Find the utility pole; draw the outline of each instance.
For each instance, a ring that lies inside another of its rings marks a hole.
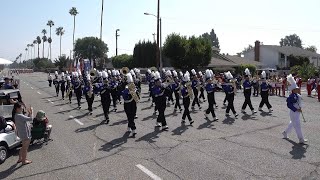
[[[118,33],[119,30],[120,32],[120,29],[117,29],[116,32],[116,56],[118,56],[118,36],[120,36]]]
[[[159,61],[160,63],[160,53],[159,46],[160,42],[159,44],[160,32],[159,34],[160,26],[159,28],[160,24],[159,25],[160,21],[160,0],[158,0],[157,13],[157,52],[156,65],[158,69],[160,64]]]
[[[160,62],[159,60],[160,68],[161,70],[163,68],[162,53],[162,22],[161,18],[159,19],[160,23],[160,41],[159,52],[160,56],[159,54],[160,59],[159,57]]]
[[[100,39],[102,42],[102,33],[103,19],[103,12],[104,4],[104,0],[102,0],[102,5],[101,16],[101,20],[100,33]]]

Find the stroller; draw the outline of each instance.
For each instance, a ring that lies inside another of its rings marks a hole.
[[[44,111],[40,110],[41,111],[38,111],[36,116],[33,120],[32,126],[33,124],[33,126],[31,130],[31,136],[32,136],[31,140],[31,144],[33,144],[35,140],[40,141],[47,142],[53,139],[50,139],[51,129],[52,131],[52,125],[48,125],[49,122],[46,116]]]

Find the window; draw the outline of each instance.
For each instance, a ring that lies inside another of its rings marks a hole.
[[[285,55],[282,53],[280,53],[280,57],[281,59],[285,59]]]

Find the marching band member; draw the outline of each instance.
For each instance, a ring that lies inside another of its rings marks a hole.
[[[148,101],[150,101],[150,97],[152,97],[150,82],[151,82],[151,70],[149,69],[147,69],[147,71],[145,75],[146,79],[146,83],[147,81],[149,85],[149,91],[148,89],[149,93],[149,96]]]
[[[67,91],[66,95],[69,99],[69,103],[71,104],[72,94],[72,85],[71,78],[68,74],[67,79],[67,83],[66,87]]]
[[[49,71],[48,77],[49,87],[53,86],[52,85],[52,77]]]
[[[157,118],[157,127],[161,127],[162,125],[162,130],[167,130],[168,128],[165,117],[164,113],[166,108],[166,97],[164,93],[165,89],[161,81],[161,77],[159,72],[157,70],[155,73],[155,85],[153,89],[152,90],[154,96],[156,107],[157,111],[158,109],[159,114]]]
[[[182,89],[181,87],[181,94],[183,98],[184,112],[183,114],[181,123],[184,124],[185,124],[185,119],[187,116],[190,124],[191,126],[194,122],[191,117],[190,114],[189,108],[190,104],[190,99],[194,98],[193,97],[193,94],[190,79],[190,75],[188,71],[184,74]]]
[[[135,67],[134,71],[136,75],[135,84],[137,88],[139,94],[141,94],[141,77],[140,70],[136,68]]]
[[[168,105],[171,100],[172,104],[173,105],[174,105],[173,98],[173,92],[171,88],[171,84],[173,83],[172,74],[170,70],[167,70],[165,74],[166,76],[166,77],[165,81],[168,85],[165,90],[165,93],[168,98]]]
[[[320,103],[320,78],[318,78],[317,86],[318,100]]]
[[[227,72],[226,75],[227,81],[228,83],[224,85],[224,90],[227,94],[227,99],[228,103],[226,111],[226,116],[229,117],[230,115],[229,116],[229,111],[231,110],[235,116],[236,118],[238,115],[235,110],[234,105],[235,88],[236,88],[234,84],[231,83],[231,81],[233,78],[232,74],[229,72]]]
[[[132,131],[132,137],[134,138],[136,134],[135,130],[136,130],[135,122],[134,121],[137,109],[137,103],[139,102],[139,98],[135,84],[131,73],[127,73],[126,76],[127,83],[128,83],[124,90],[123,89],[122,94],[124,101],[124,109],[127,116],[128,122],[128,132]]]
[[[198,72],[200,81],[199,80],[200,84],[200,90],[199,101],[202,97],[204,103],[206,100],[204,94],[205,79],[201,71],[200,71]]]
[[[296,81],[299,88],[301,91],[302,83],[302,78],[301,78],[297,76],[297,77]]]
[[[112,70],[112,79],[109,83],[109,86],[111,90],[111,94],[113,103],[114,111],[115,112],[117,111],[117,107],[118,93],[117,89],[118,85],[117,78],[117,74],[116,70]]]
[[[175,97],[176,103],[175,101],[174,112],[178,111],[177,110],[178,107],[181,113],[182,111],[182,109],[180,103],[180,83],[177,72],[174,69],[173,73],[174,83],[171,84],[171,89],[173,90]]]
[[[274,110],[270,109],[273,107],[270,105],[268,97],[269,97],[269,86],[266,81],[266,74],[264,70],[261,74],[262,76],[262,82],[260,88],[261,86],[261,99],[262,97],[259,107],[259,111],[262,111],[262,107],[263,107],[265,103],[267,107],[268,108],[270,113]]]
[[[93,112],[92,106],[94,99],[94,94],[93,90],[94,92],[93,86],[91,80],[90,74],[88,74],[86,78],[85,86],[83,90],[83,95],[84,93],[87,101],[89,113],[89,115],[92,115],[92,110]]]
[[[101,83],[100,84],[99,88],[100,92],[101,102],[105,118],[107,125],[109,122],[109,110],[111,102],[111,93],[108,84],[108,73],[104,71],[102,73],[103,82]]]
[[[215,86],[212,81],[213,75],[212,71],[208,70],[206,70],[205,75],[207,83],[206,82],[205,88],[207,92],[208,106],[208,108],[205,113],[205,118],[208,119],[208,116],[211,112],[213,119],[213,121],[217,121],[218,119],[216,116],[214,111],[215,99],[214,92],[215,94]]]
[[[286,130],[282,133],[285,139],[289,138],[288,137],[288,135],[291,131],[294,126],[294,130],[295,129],[300,144],[305,144],[306,141],[307,143],[307,139],[304,139],[301,128],[300,119],[300,115],[302,112],[302,99],[300,94],[299,93],[299,88],[296,83],[294,79],[291,74],[288,76],[287,77],[288,81],[291,85],[290,84],[289,90],[292,91],[292,92],[287,99],[287,106],[290,110],[290,120],[291,120]]]
[[[81,105],[82,93],[82,89],[83,83],[81,79],[81,72],[80,70],[77,72],[75,72],[75,79],[73,83],[74,91],[76,95],[78,107],[78,109],[81,109]]]
[[[53,79],[53,83],[55,87],[56,92],[56,96],[58,97],[59,91],[59,82],[58,73],[59,72],[55,71],[55,78]]]
[[[282,82],[282,78],[277,78],[276,83],[276,96],[281,96],[281,92]]]
[[[59,83],[60,84],[60,88],[62,96],[62,100],[64,100],[64,94],[66,90],[66,88],[65,83],[66,83],[65,79],[64,72],[62,72],[61,77],[61,79]]]
[[[246,113],[245,110],[247,106],[248,105],[252,112],[252,114],[253,114],[257,113],[258,112],[254,111],[254,109],[252,105],[251,99],[250,96],[251,98],[251,93],[252,85],[249,78],[251,74],[248,68],[246,68],[245,71],[245,81],[243,82],[244,94],[245,98],[245,102],[243,104],[242,109],[242,113]]]
[[[198,97],[199,89],[198,90],[199,86],[199,81],[195,70],[193,68],[191,71],[193,79],[192,82],[192,86],[194,97],[192,104],[192,109],[196,109],[194,108],[195,104],[197,104],[200,110],[202,107],[200,105]]]

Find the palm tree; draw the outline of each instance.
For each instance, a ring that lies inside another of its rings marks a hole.
[[[33,43],[30,44],[31,49],[30,50],[31,50],[31,59],[33,59],[34,58],[34,56],[32,56],[32,55],[34,51],[34,44]],[[33,58],[32,57],[33,57]]]
[[[31,44],[27,44],[27,49],[26,47],[27,51],[27,57],[29,60],[30,52],[29,54],[30,48],[29,49],[30,45]]]
[[[34,60],[36,57],[36,52],[35,47],[36,49],[35,45],[37,44],[37,40],[35,40],[33,41],[34,53]]]
[[[60,58],[61,56],[61,44],[62,36],[65,32],[66,31],[62,28],[64,27],[60,27],[56,28],[56,35],[60,36]]]
[[[27,58],[27,54],[28,48],[25,48],[26,53],[25,54],[25,61]]]
[[[43,42],[43,51],[42,55],[43,53],[43,59],[44,57],[44,45],[47,40],[47,39],[46,35],[47,33],[46,29],[44,29],[42,30],[43,36],[42,38]]]
[[[79,15],[79,13],[75,7],[73,7],[69,10],[69,14],[72,16],[74,16],[74,21],[73,36],[73,52],[74,50],[74,44],[75,46],[74,42],[75,28],[75,18],[78,13]]]
[[[48,39],[49,44],[50,48],[50,61],[52,59],[51,50],[51,45],[52,41],[51,34],[51,29],[53,25],[54,27],[54,22],[51,20],[50,19],[47,23],[47,26],[51,27],[50,28],[50,37]]]
[[[38,45],[38,59],[40,59],[39,52],[39,45],[41,44],[41,40],[40,36],[37,36],[36,40]]]

